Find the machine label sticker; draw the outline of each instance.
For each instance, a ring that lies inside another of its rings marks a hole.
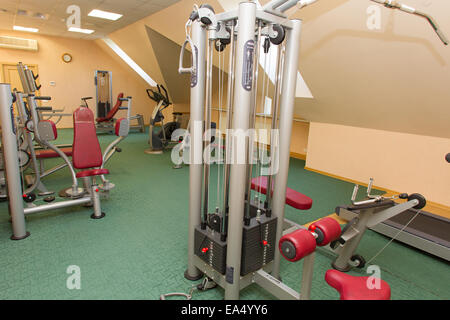
[[[233,282],[234,274],[234,268],[232,267],[228,267],[227,265],[226,272],[226,282],[230,283],[228,284],[233,284],[234,280]]]
[[[244,44],[243,65],[242,84],[243,88],[247,91],[251,91],[252,87],[253,77],[253,70],[254,44],[254,40],[249,40]]]
[[[194,46],[195,53],[196,59],[195,64],[192,64],[196,66],[195,70],[196,71],[191,73],[191,85],[190,83],[191,88],[193,88],[197,85],[198,81],[198,75],[197,77],[198,71],[198,47],[196,46]],[[192,58],[193,60],[193,57]]]

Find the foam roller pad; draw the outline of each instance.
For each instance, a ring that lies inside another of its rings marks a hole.
[[[316,244],[320,246],[325,246],[331,242],[339,238],[341,234],[341,228],[339,223],[334,219],[330,217],[326,217],[312,224],[312,226],[315,226],[317,230],[318,229],[320,230],[323,235],[323,238],[320,243]]]
[[[282,237],[279,242],[279,249],[284,258],[289,261],[295,262],[310,254],[315,251],[316,247],[316,242],[315,238],[310,231],[303,229],[299,229]]]

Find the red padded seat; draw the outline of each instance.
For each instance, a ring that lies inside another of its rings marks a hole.
[[[109,171],[106,169],[93,169],[89,170],[86,170],[78,172],[76,175],[77,178],[89,177],[93,176],[97,176],[102,175],[109,174]]]
[[[43,150],[36,150],[35,152],[37,160],[38,159],[55,158],[59,157],[59,154],[54,151],[50,149],[47,149]],[[61,151],[66,155],[69,157],[72,157],[73,149],[71,148],[61,148],[60,151]]]
[[[120,99],[124,97],[124,95],[123,93],[119,93],[115,106],[107,113],[106,117],[101,117],[96,119],[96,120],[98,123],[111,121],[114,117],[117,112],[122,105],[122,101]]]
[[[307,210],[311,208],[313,202],[311,198],[301,193],[290,188],[287,188],[286,193],[286,204],[297,209],[302,210]],[[251,184],[251,188],[256,191],[260,192],[267,195],[267,187],[268,181],[267,176],[261,176],[252,179]]]
[[[370,289],[367,285],[367,281],[370,277],[357,277],[346,274],[337,270],[328,270],[325,275],[325,279],[328,284],[339,292],[341,300],[389,300],[391,295],[390,287],[387,282],[380,279],[380,288]]]

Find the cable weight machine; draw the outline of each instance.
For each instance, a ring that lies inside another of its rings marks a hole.
[[[195,6],[186,25],[186,39],[180,52],[179,73],[191,73],[191,116],[189,157],[190,161],[190,180],[188,242],[188,265],[184,276],[190,280],[198,280],[204,277],[225,289],[225,299],[238,299],[241,290],[255,283],[281,299],[309,299],[314,261],[314,243],[304,249],[304,261],[300,293],[280,282],[280,266],[281,256],[286,258],[293,247],[289,245],[282,247],[282,239],[294,230],[303,229],[296,233],[299,237],[307,234],[302,227],[288,222],[284,219],[297,72],[298,68],[301,20],[288,20],[284,12],[297,5],[300,9],[317,1],[315,0],[292,1],[286,0],[273,0],[259,10],[254,2],[241,2],[237,10],[216,14],[210,5]],[[264,97],[268,95],[269,81],[264,73],[261,85],[258,73],[260,63],[267,67],[267,56],[272,48],[277,51],[273,89],[270,131],[270,142],[261,148],[254,148],[257,109],[263,106]],[[216,159],[218,174],[215,206],[210,180],[212,163],[207,158],[212,154],[211,134],[213,53],[215,49],[219,55],[219,130],[226,134],[223,142],[221,136],[216,137],[216,154],[224,143],[223,159]],[[252,194],[250,185],[255,171],[267,177],[267,197]],[[228,84],[226,94],[222,96],[224,82],[220,80],[225,69],[221,54],[228,51]],[[188,67],[183,66],[183,59],[188,44],[192,53],[192,65]],[[261,149],[269,149],[269,167],[264,173]],[[330,224],[329,230],[333,236],[340,234],[340,228]],[[412,13],[409,7],[402,6],[394,7],[385,5],[389,8],[400,9]],[[222,109],[222,97],[226,95],[226,108]],[[226,120],[222,127],[222,111],[226,113]],[[435,24],[434,29],[440,35],[439,30]],[[441,40],[446,44],[446,39],[440,36]],[[311,233],[318,240],[318,234]]]

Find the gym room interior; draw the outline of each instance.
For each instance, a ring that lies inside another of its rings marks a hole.
[[[2,135],[0,177],[0,300],[297,300],[450,300],[450,46],[450,2],[435,0],[317,0],[204,0],[200,1],[182,0],[1,0],[0,5],[0,113]],[[235,141],[241,141],[245,164],[226,162],[234,155]],[[258,132],[244,141],[230,139],[230,129]],[[192,162],[197,154],[218,157],[215,161]]]

